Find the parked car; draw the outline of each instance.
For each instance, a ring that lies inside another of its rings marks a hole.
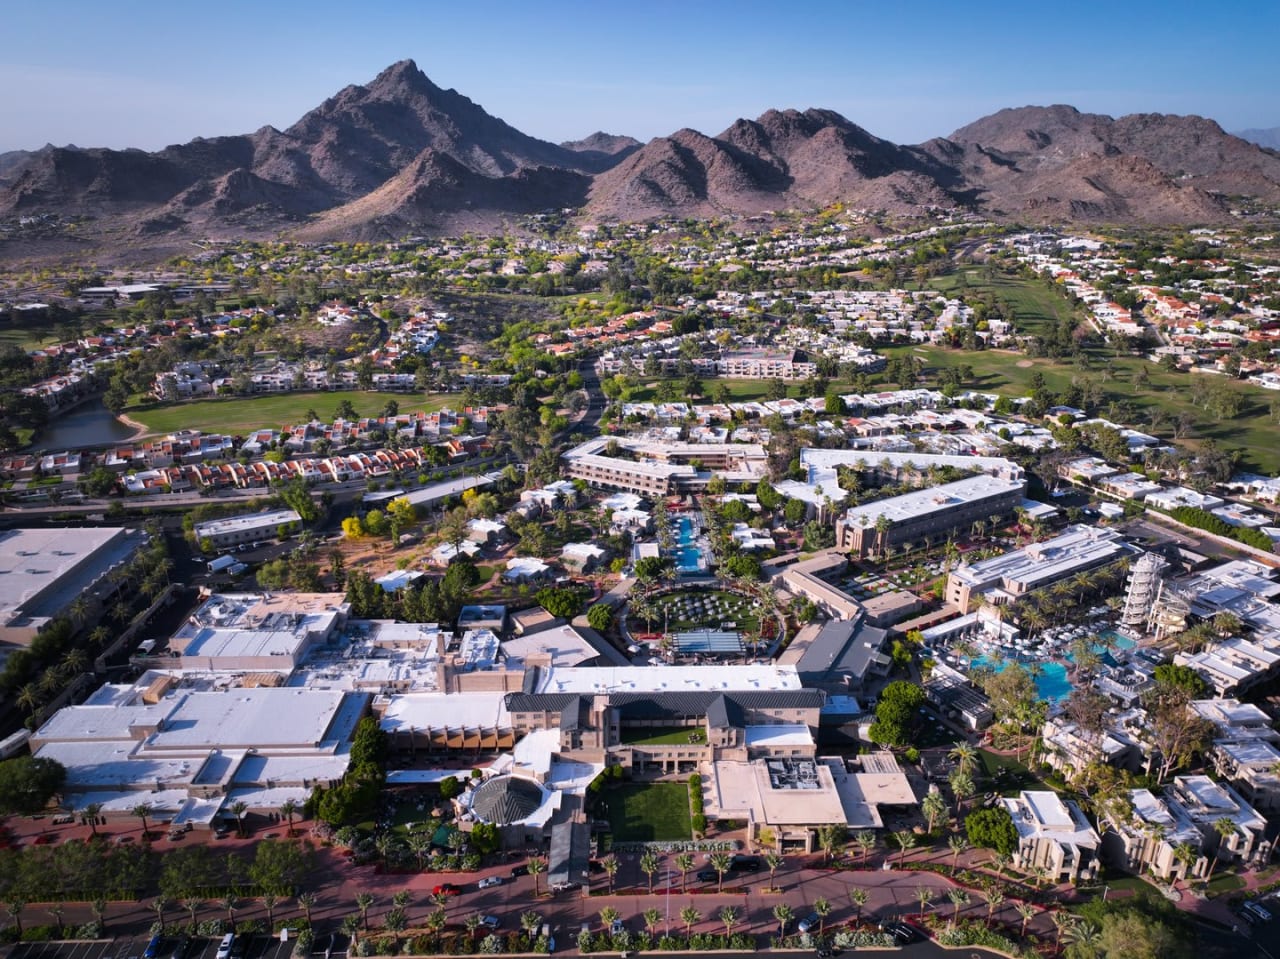
[[[190,950],[190,939],[185,936],[180,936],[176,941],[172,951],[168,959],[186,959]]]
[[[460,895],[462,890],[457,884],[451,883],[445,883],[434,886],[432,894],[436,896],[446,896],[450,897]]]
[[[528,875],[528,865],[517,865],[510,870],[510,874],[513,879],[519,877]]]
[[[229,959],[236,936],[232,933],[228,933],[223,936],[216,951],[216,959]]]
[[[701,869],[696,874],[696,879],[700,882],[711,882],[719,880],[719,873],[713,869]]]
[[[162,945],[162,940],[161,936],[157,935],[151,938],[145,948],[143,955],[144,959],[156,959],[159,955]]]
[[[495,930],[499,928],[501,924],[499,917],[492,915],[483,915],[480,921],[481,925],[490,930]]]
[[[622,918],[616,918],[611,922],[610,929],[610,935],[616,935],[625,931],[625,927]]]
[[[757,856],[739,854],[733,856],[731,862],[731,870],[747,872],[759,872],[762,867],[761,859]]]
[[[476,884],[479,889],[485,889],[503,885],[503,879],[498,876],[490,876],[482,879]]]
[[[798,931],[803,934],[819,928],[821,921],[821,917],[816,912],[812,912],[801,920],[797,927]]]

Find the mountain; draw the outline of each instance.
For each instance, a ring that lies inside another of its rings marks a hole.
[[[1233,135],[1262,147],[1274,150],[1280,150],[1280,127],[1259,129],[1257,128],[1238,131]],[[3,156],[0,156],[0,163],[3,163]]]
[[[714,137],[687,128],[646,143],[602,132],[558,145],[523,134],[458,92],[436,86],[410,59],[392,65],[366,85],[349,85],[282,131],[268,126],[250,134],[194,140],[155,152],[54,147],[0,154],[0,216],[45,212],[78,217],[77,242],[133,235],[176,244],[191,235],[361,237],[495,228],[517,214],[574,207],[590,217],[629,220],[669,215],[741,217],[785,209],[818,209],[834,203],[907,214],[929,207],[969,209],[989,216],[1032,221],[1175,223],[1213,222],[1227,218],[1227,197],[1240,194],[1280,203],[1280,155],[1228,133],[1204,117],[1143,114],[1112,118],[1058,106],[1004,109],[941,137],[913,147],[882,140],[831,110],[770,110],[755,119],[739,119]]]

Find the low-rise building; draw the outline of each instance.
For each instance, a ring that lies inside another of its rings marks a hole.
[[[203,547],[219,549],[260,540],[277,538],[283,529],[285,536],[301,527],[301,516],[293,509],[270,511],[217,519],[195,524],[192,530],[197,542]]]
[[[1070,882],[1094,877],[1100,838],[1077,805],[1051,791],[1024,791],[1017,796],[1000,800],[1012,818],[1019,837],[1019,846],[1013,857],[1013,867],[1028,871],[1043,867],[1051,883]]]
[[[1101,843],[1102,857],[1106,863],[1136,875],[1146,871],[1165,881],[1183,880],[1206,875],[1208,860],[1203,854],[1204,838],[1201,831],[1178,805],[1145,789],[1128,790],[1126,802],[1102,806],[1098,824],[1104,831]],[[1180,855],[1180,850],[1192,849],[1191,855]]]

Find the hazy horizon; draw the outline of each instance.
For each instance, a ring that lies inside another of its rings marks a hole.
[[[688,126],[710,135],[771,108],[826,108],[895,143],[920,143],[1004,108],[1059,103],[1114,116],[1137,112],[1199,114],[1232,131],[1280,126],[1280,85],[1270,67],[1274,37],[1280,34],[1280,6],[1226,1],[1209,14],[1201,3],[1106,5],[1090,1],[1059,11],[995,2],[974,11],[930,0],[899,9],[832,0],[804,4],[781,15],[776,4],[714,2],[684,6],[659,1],[637,11],[574,1],[498,11],[420,3],[371,2],[358,11],[330,0],[257,6],[237,0],[198,10],[146,0],[110,6],[70,2],[8,12],[8,60],[0,66],[0,152],[37,149],[46,144],[154,150],[192,139],[249,133],[267,124],[284,129],[347,85],[367,83],[393,62],[412,58],[434,83],[461,93],[524,133],[555,142],[582,138],[598,130],[647,140]]]

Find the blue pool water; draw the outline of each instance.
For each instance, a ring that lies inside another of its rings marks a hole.
[[[1103,638],[1111,638],[1115,650],[1122,651],[1134,648],[1136,644],[1134,640],[1114,630],[1100,631],[1098,635]]]
[[[1039,695],[1051,703],[1059,702],[1068,696],[1072,687],[1068,679],[1066,666],[1060,663],[1049,661],[1039,663],[1041,671],[1034,679]],[[972,662],[972,667],[991,666],[991,662],[985,657],[977,657]],[[1011,660],[1005,658],[1001,663],[998,672],[1006,668]]]
[[[679,518],[677,525],[677,535],[676,560],[677,570],[682,573],[695,573],[700,571],[700,550],[695,546],[696,539],[692,520],[688,516]]]

